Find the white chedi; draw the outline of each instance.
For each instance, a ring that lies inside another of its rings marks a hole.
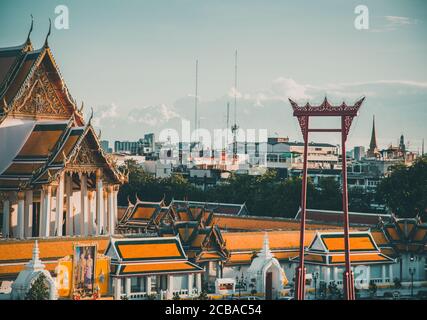
[[[44,274],[47,282],[46,284],[49,290],[49,300],[57,300],[57,292],[55,282],[50,273],[45,268],[45,266],[39,258],[39,252],[38,243],[36,239],[33,249],[33,253],[32,258],[26,266],[25,269],[20,272],[16,280],[13,282],[12,287],[11,300],[24,300],[27,293],[31,287],[34,281],[42,274]]]
[[[287,282],[286,275],[279,262],[272,253],[269,247],[268,233],[265,233],[263,247],[261,251],[253,260],[247,271],[249,283],[253,283],[257,292],[268,296],[267,289],[271,291],[271,296],[273,300],[278,297],[284,286]],[[271,283],[269,287],[267,284],[267,274],[271,272]]]

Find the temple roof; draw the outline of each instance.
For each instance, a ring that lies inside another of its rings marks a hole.
[[[177,200],[173,199],[171,203],[175,210],[189,208],[193,212],[195,208],[199,209],[203,208],[207,210],[210,210],[216,214],[226,214],[235,215],[239,216],[248,215],[248,210],[245,204],[222,203],[214,202],[201,202],[195,201]]]
[[[337,211],[314,209],[306,209],[306,219],[313,222],[322,223],[333,223],[339,225],[343,224],[343,211]],[[389,214],[363,213],[361,212],[349,212],[349,221],[350,225],[358,225],[375,226],[382,221],[388,221],[393,217]],[[300,219],[301,207],[296,214],[295,219]]]
[[[194,264],[189,262],[178,237],[156,237],[134,238],[121,238],[111,237],[110,242],[105,254],[111,258],[112,270],[112,274],[118,276],[157,274],[183,273],[194,272],[203,272],[203,269]]]
[[[54,180],[59,173],[65,168],[69,168],[76,165],[83,165],[88,169],[92,167],[105,169],[108,178],[116,183],[121,183],[123,177],[102,149],[90,123],[83,127],[72,127],[72,120],[64,121],[41,121],[9,119],[0,124],[0,149],[5,150],[4,155],[0,161],[0,190],[13,190],[17,191],[25,187],[48,183]],[[80,155],[85,152],[85,157]]]
[[[104,153],[100,145],[99,140],[91,125],[90,120],[85,124],[81,111],[77,109],[75,102],[70,95],[47,43],[47,37],[43,47],[37,50],[33,49],[29,36],[33,27],[31,27],[26,42],[19,46],[4,48],[0,48],[0,149],[2,153],[0,160],[0,190],[11,191],[16,191],[53,181],[65,167],[83,166],[87,168],[105,168],[106,178],[116,184],[122,183],[127,179],[117,169],[111,158]]]
[[[252,216],[233,216],[229,215],[215,214],[214,216],[213,223],[218,226],[222,230],[234,231],[245,230],[300,230],[300,221],[294,219],[274,217]],[[306,226],[307,229],[338,229],[339,226],[329,223],[319,223],[307,221]]]
[[[40,251],[40,258],[48,270],[53,272],[58,264],[58,259],[62,258],[69,255],[73,255],[75,243],[87,244],[90,243],[96,243],[98,252],[103,254],[108,244],[108,237],[104,236],[99,236],[97,237],[67,237],[43,239],[38,239],[38,244]],[[0,242],[0,278],[11,278],[25,268],[25,264],[31,259],[32,255],[34,240],[4,240]]]
[[[342,232],[317,232],[305,254],[305,261],[309,264],[332,265],[345,265],[345,258],[344,235]],[[380,250],[370,232],[352,232],[349,237],[350,243],[350,260],[353,265],[364,264],[389,263],[394,263],[393,259],[386,255]],[[290,261],[299,261],[299,256],[292,257]]]

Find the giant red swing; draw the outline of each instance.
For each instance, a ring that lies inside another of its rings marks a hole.
[[[304,300],[305,296],[305,279],[304,252],[306,209],[307,176],[308,132],[337,132],[341,133],[342,162],[342,198],[344,230],[345,266],[345,271],[343,275],[343,279],[344,295],[347,300],[355,300],[354,277],[351,269],[350,252],[349,229],[348,202],[347,179],[346,150],[345,143],[354,117],[356,117],[365,97],[361,98],[353,106],[343,103],[337,106],[332,106],[325,97],[323,103],[317,106],[313,106],[308,103],[304,106],[300,106],[290,98],[289,100],[293,109],[293,116],[297,117],[302,133],[304,141],[303,172],[301,198],[301,213],[300,238],[299,265],[296,271],[295,286],[295,298],[298,300]],[[328,129],[318,128],[313,129],[309,128],[309,117],[341,117],[341,128]]]

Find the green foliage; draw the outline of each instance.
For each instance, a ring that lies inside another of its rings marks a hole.
[[[382,180],[379,185],[377,194],[379,201],[384,201],[394,214],[402,218],[411,218],[418,215],[422,218],[426,216],[427,212],[427,156],[418,158],[413,165],[408,167],[402,164],[392,167],[390,175]]]
[[[49,289],[47,285],[46,284],[47,280],[45,275],[41,273],[32,284],[31,287],[27,293],[25,299],[28,300],[48,300],[49,298]]]
[[[196,299],[197,300],[207,300],[209,299],[206,291],[203,290]]]
[[[168,202],[174,199],[187,199],[195,201],[203,201],[233,203],[245,203],[251,215],[294,218],[300,206],[302,179],[298,177],[284,179],[279,177],[275,170],[269,170],[264,174],[260,176],[240,175],[232,173],[229,179],[204,191],[191,184],[185,177],[178,173],[174,174],[170,178],[157,179],[143,170],[133,161],[127,161],[129,172],[129,182],[121,187],[118,196],[119,205],[126,206],[128,197],[133,203],[136,195],[141,199],[149,201],[158,201],[163,198]],[[334,178],[322,178],[316,188],[310,179],[308,179],[307,188],[307,203],[309,208],[331,210],[342,210],[341,192],[339,183]],[[373,195],[350,190],[349,199],[349,211],[356,211],[371,212],[369,205],[373,200]]]

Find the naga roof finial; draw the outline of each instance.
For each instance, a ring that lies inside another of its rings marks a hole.
[[[30,36],[33,30],[33,26],[34,22],[33,16],[34,15],[30,14],[31,18],[31,23],[30,28],[28,33],[26,42],[27,44],[30,43]]]
[[[49,29],[47,34],[45,40],[44,46],[47,47],[48,47],[48,39],[51,33],[51,20],[49,17]]]

